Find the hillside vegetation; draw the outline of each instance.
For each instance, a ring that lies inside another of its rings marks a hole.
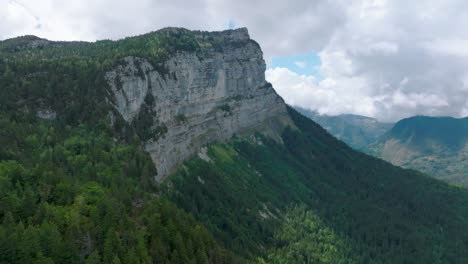
[[[382,138],[374,144],[369,146],[369,153],[382,158],[394,164],[407,168],[416,169],[442,180],[463,185],[468,186],[468,118],[459,119],[448,117],[431,117],[419,116],[401,120]]]
[[[226,246],[238,254],[249,257],[261,255],[259,262],[288,263],[373,263],[464,263],[468,256],[466,249],[468,241],[468,193],[466,189],[450,186],[415,171],[401,169],[385,162],[353,150],[331,136],[316,124],[291,109],[290,114],[298,129],[287,129],[283,134],[284,145],[258,135],[248,138],[237,138],[228,143],[213,145],[208,151],[211,161],[196,159],[186,163],[177,174],[170,178],[163,189],[168,197],[182,208],[193,213]],[[266,248],[268,253],[263,255]]]
[[[359,150],[365,151],[370,144],[374,143],[381,138],[384,134],[390,130],[393,125],[392,123],[384,123],[372,118],[364,116],[348,114],[343,114],[334,116],[322,115],[312,111],[299,107],[295,107],[296,110],[305,116],[311,119],[327,130],[331,134],[340,140],[352,147]]]
[[[190,52],[202,45],[217,49],[224,45],[215,35],[207,42],[199,43],[189,31],[168,29],[119,41],[105,41],[94,43],[66,42],[49,42],[33,37],[24,37],[0,42],[0,263],[288,263],[468,263],[468,190],[449,185],[412,170],[405,170],[354,150],[333,137],[317,124],[288,107],[291,124],[279,132],[280,137],[272,139],[258,132],[239,134],[226,141],[208,145],[161,183],[155,181],[156,170],[149,154],[142,149],[142,137],[154,132],[124,121],[114,108],[111,94],[103,76],[108,68],[120,64],[122,58],[130,55],[147,57],[154,67],[178,51]]]

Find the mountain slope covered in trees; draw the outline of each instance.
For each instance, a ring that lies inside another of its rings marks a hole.
[[[264,260],[273,263],[284,261],[292,263],[383,263],[463,263],[468,258],[467,205],[468,193],[466,189],[450,186],[415,171],[401,169],[383,161],[353,150],[331,136],[318,125],[291,109],[290,114],[297,128],[285,129],[282,138],[285,144],[279,144],[260,135],[234,139],[228,143],[211,146],[208,151],[209,159],[197,159],[187,162],[176,175],[168,179],[163,190],[169,198],[182,208],[191,212],[233,251],[244,256],[255,256],[268,249]]]
[[[369,153],[402,167],[416,169],[442,180],[465,185],[468,185],[468,118],[435,117],[417,116],[399,121],[395,125],[388,133],[375,143],[369,146]]]
[[[382,123],[374,119],[362,116],[350,115],[326,116],[301,108],[296,108],[299,112],[322,126],[331,134],[352,147],[402,167],[419,170],[432,176],[452,183],[468,185],[468,118],[435,117],[419,116],[412,117],[401,120],[395,124],[387,123]]]
[[[208,144],[161,183],[155,181],[155,166],[141,143],[148,133],[159,133],[124,121],[115,109],[104,74],[127,56],[146,57],[154,66],[179,52],[191,52],[209,44],[211,49],[218,49],[223,43],[213,39],[211,44],[197,41],[190,31],[180,31],[176,34],[161,31],[118,41],[105,41],[94,43],[71,43],[49,42],[33,37],[24,37],[0,42],[0,248],[0,263],[468,263],[468,190],[451,186],[414,171],[402,169],[354,150],[337,140],[315,123],[288,107],[287,114],[291,121],[286,126],[270,127],[276,134],[272,138],[261,131],[244,131],[223,142]],[[142,117],[150,117],[150,111]]]
[[[321,115],[316,112],[298,107],[294,107],[297,111],[316,122],[327,130],[331,134],[354,148],[360,150],[365,151],[369,145],[375,142],[391,129],[393,123],[384,123],[372,118],[364,116],[348,114],[344,114],[335,116]]]

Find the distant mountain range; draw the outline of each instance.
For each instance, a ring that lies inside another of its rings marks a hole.
[[[316,122],[326,129],[330,133],[352,147],[359,150],[364,150],[371,144],[375,142],[388,131],[392,128],[393,124],[380,122],[376,119],[364,116],[348,114],[336,115],[338,116],[321,115],[316,112],[302,108],[296,107],[297,110],[302,114]]]
[[[401,167],[415,169],[446,181],[468,185],[468,118],[437,117],[419,116],[412,117],[401,120],[394,124],[384,123],[369,117],[345,114],[336,116],[321,115],[315,112],[301,108],[296,108],[299,112],[315,121],[336,137],[354,148],[383,159]]]
[[[380,157],[394,164],[407,168],[411,168],[419,170],[441,179],[466,185],[468,185],[468,118],[459,119],[450,117],[437,117],[417,116],[401,120],[396,123],[393,128],[375,143],[368,147],[369,153],[375,156]]]

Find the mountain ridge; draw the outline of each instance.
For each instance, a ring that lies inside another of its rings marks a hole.
[[[432,176],[453,183],[467,185],[468,181],[467,173],[468,169],[468,117],[461,118],[437,116],[417,116],[405,118],[393,124],[381,123],[374,119],[362,116],[345,114],[336,116],[319,115],[319,114],[308,110],[296,107],[298,111],[321,125],[331,134],[356,149],[385,160],[395,165],[406,168],[419,170]]]
[[[169,174],[184,160],[193,155],[204,145],[211,142],[225,139],[236,133],[263,126],[267,123],[278,123],[274,127],[289,123],[284,102],[265,79],[265,62],[259,45],[251,39],[246,28],[216,32],[191,31],[181,28],[165,28],[160,30],[139,36],[108,42],[51,42],[30,36],[11,40],[5,42],[21,42],[18,47],[25,47],[10,52],[28,55],[28,48],[39,49],[38,59],[43,59],[50,53],[59,53],[57,60],[83,54],[83,59],[87,60],[89,56],[100,56],[97,52],[101,50],[115,54],[117,62],[111,62],[100,69],[98,89],[104,93],[99,100],[111,102],[106,108],[113,107],[119,114],[109,108],[108,114],[113,123],[124,122],[134,127],[154,161],[158,172],[157,178],[160,180]],[[36,115],[48,118],[60,117],[60,112],[50,104],[41,102],[42,106],[36,107]],[[150,51],[132,50],[138,45],[143,47],[152,46]],[[78,53],[63,50],[76,44]],[[275,132],[267,127],[266,132],[273,136]],[[5,51],[4,42],[0,42],[0,49]],[[144,54],[157,58],[148,60]],[[114,45],[118,52],[111,49]],[[119,52],[121,46],[126,49]],[[42,44],[34,43],[40,40]]]
[[[446,147],[455,149],[465,142],[468,138],[468,117],[461,118],[449,117],[415,116],[399,120],[388,133],[388,137],[394,137],[407,142],[407,144],[416,147],[422,147],[417,145],[425,143],[418,140],[433,140],[440,144],[445,145]]]
[[[387,132],[387,130],[391,128],[392,124],[380,122],[376,119],[364,116],[349,114],[343,114],[335,116],[321,115],[315,112],[299,107],[295,107],[300,113],[308,117],[322,126],[330,133],[339,139],[345,142],[356,149],[365,150],[367,146],[376,141]]]
[[[418,169],[435,177],[455,183],[468,184],[468,179],[467,175],[468,167],[468,118],[439,117],[418,116],[400,120],[390,131],[377,142],[369,146],[369,153],[382,158],[396,165],[408,168]]]

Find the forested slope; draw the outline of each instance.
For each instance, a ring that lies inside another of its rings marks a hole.
[[[225,144],[214,145],[208,149],[210,160],[195,159],[189,162],[175,175],[166,182],[165,192],[168,197],[181,207],[191,212],[211,230],[227,247],[244,256],[262,255],[266,261],[275,263],[337,263],[465,263],[468,257],[468,190],[451,186],[415,171],[398,168],[388,163],[353,150],[330,135],[318,125],[291,109],[290,114],[296,125],[296,129],[286,129],[283,134],[284,145],[259,135],[252,137],[239,137]],[[270,253],[266,256],[261,253],[266,250]]]
[[[0,118],[1,129],[0,136],[2,145],[0,152],[0,263],[206,263],[210,260],[215,263],[232,263],[232,259],[215,241],[210,233],[190,215],[177,208],[174,204],[157,196],[158,190],[153,178],[154,167],[148,155],[136,144],[115,142],[109,131],[94,129],[88,126],[64,127],[50,122],[27,120],[2,114]]]
[[[396,123],[394,127],[385,135],[373,144],[368,147],[368,152],[375,156],[386,160],[396,165],[421,171],[441,180],[461,185],[468,186],[468,118],[437,117],[418,116],[404,119]]]

